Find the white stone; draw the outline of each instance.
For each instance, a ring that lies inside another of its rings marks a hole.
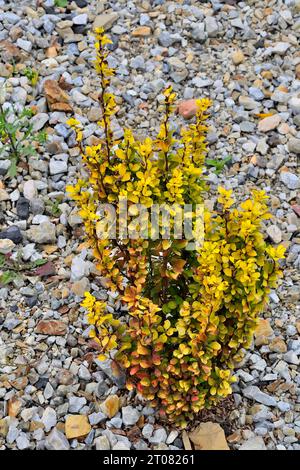
[[[73,23],[76,25],[86,25],[87,23],[88,17],[86,13],[85,13],[77,15],[73,19]]]
[[[41,421],[42,421],[45,427],[45,431],[48,432],[56,425],[57,421],[57,417],[56,412],[53,408],[49,407],[47,407],[44,411],[42,417]]]
[[[0,253],[5,255],[11,252],[15,246],[15,244],[12,240],[8,239],[0,239]]]
[[[49,164],[50,174],[53,175],[64,173],[66,173],[68,170],[68,165],[66,161],[51,159]]]
[[[140,414],[137,409],[129,405],[130,406],[123,407],[122,410],[122,419],[125,426],[131,426],[137,423],[138,419],[139,421]]]
[[[23,193],[25,198],[29,200],[35,199],[38,195],[38,192],[36,186],[36,182],[33,180],[28,180],[27,182],[26,180],[23,186]]]

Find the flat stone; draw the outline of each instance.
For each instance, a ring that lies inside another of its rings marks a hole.
[[[280,179],[288,188],[292,190],[299,189],[300,187],[300,178],[296,175],[290,172],[286,172],[282,171],[280,174]]]
[[[68,165],[66,161],[51,159],[50,162],[49,166],[50,174],[53,175],[65,173],[67,173],[68,169]]]
[[[35,329],[36,333],[52,336],[63,336],[65,335],[67,331],[67,324],[59,320],[40,320],[37,325]]]
[[[109,30],[117,20],[118,18],[118,14],[116,13],[104,13],[97,16],[96,17],[93,24],[93,29],[98,28],[104,28],[104,30]]]
[[[256,436],[249,439],[245,442],[239,447],[239,450],[267,450],[263,438],[260,436]]]
[[[21,38],[18,38],[16,44],[17,42],[17,46],[24,50],[24,51],[29,52],[32,50],[32,43]]]
[[[116,415],[120,408],[120,400],[118,396],[116,395],[111,395],[102,403],[100,407],[103,412],[107,416],[110,418],[114,417]]]
[[[86,25],[88,20],[88,15],[85,13],[81,14],[80,14],[74,17],[73,18],[73,24],[78,25]]]
[[[31,120],[32,128],[34,132],[38,131],[43,128],[46,123],[47,123],[49,119],[49,115],[46,113],[37,113]]]
[[[57,242],[56,241],[56,229],[54,224],[50,222],[42,222],[41,224],[36,226],[32,226],[29,230],[26,231],[26,234],[29,240],[36,243],[40,244],[51,243],[49,244]]]
[[[251,399],[267,406],[276,406],[277,402],[275,398],[265,393],[260,391],[260,389],[256,386],[252,386],[250,385],[243,390],[243,395],[247,398]]]
[[[207,423],[202,423],[195,429],[189,433],[189,438],[194,444],[196,450],[229,450],[229,448],[225,436],[224,431],[219,424],[211,422],[205,422]]]
[[[274,114],[274,115],[267,117],[259,121],[258,128],[259,131],[262,132],[268,132],[277,128],[281,122],[281,116],[278,114]]]
[[[137,37],[145,37],[150,36],[152,32],[150,27],[146,26],[140,26],[133,30],[132,35],[132,36]]]
[[[78,438],[86,436],[91,430],[91,425],[89,424],[87,416],[81,415],[67,415],[65,425],[65,433],[67,438],[70,439]]]

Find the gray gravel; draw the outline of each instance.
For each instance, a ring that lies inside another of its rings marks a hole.
[[[105,26],[113,38],[111,65],[118,68],[112,84],[120,110],[115,127],[115,134],[121,136],[124,122],[142,136],[155,133],[158,125],[157,114],[163,88],[171,82],[180,100],[206,96],[213,100],[209,134],[210,158],[221,159],[231,156],[231,163],[217,176],[211,167],[205,171],[210,187],[209,199],[213,203],[217,185],[227,185],[241,199],[254,187],[264,188],[269,195],[273,219],[266,224],[265,232],[272,244],[282,242],[287,248],[283,279],[264,313],[270,327],[270,334],[261,342],[256,338],[242,363],[237,367],[234,388],[235,409],[231,413],[232,434],[226,437],[232,449],[300,449],[300,340],[299,288],[300,246],[300,180],[298,163],[300,148],[300,59],[299,54],[300,0],[251,0],[239,3],[222,1],[200,2],[196,0],[177,2],[156,0],[100,2],[73,1],[69,10],[54,8],[54,0],[45,0],[37,9],[33,1],[19,0],[17,10],[14,3],[0,0],[0,84],[6,87],[5,107],[12,101],[18,105],[33,105],[38,113],[31,119],[35,130],[46,129],[50,138],[37,156],[22,159],[15,179],[6,178],[10,163],[7,153],[0,155],[0,252],[12,251],[12,257],[24,264],[43,259],[49,261],[29,274],[25,269],[9,286],[0,287],[0,449],[149,449],[176,449],[184,447],[180,435],[174,427],[160,423],[155,413],[138,397],[124,391],[124,378],[114,379],[109,362],[100,363],[89,339],[89,327],[83,311],[78,305],[85,290],[89,289],[99,298],[107,300],[111,311],[121,314],[120,301],[94,278],[91,254],[81,246],[82,236],[81,220],[65,193],[65,186],[76,179],[80,171],[78,150],[73,135],[64,124],[70,112],[49,109],[44,92],[44,80],[58,80],[65,85],[68,104],[83,124],[86,144],[99,134],[96,123],[100,116],[95,96],[99,86],[92,67],[93,48],[92,25]],[[85,417],[83,438],[66,438],[66,416]],[[108,398],[116,395],[121,399],[113,417],[105,414],[101,405]],[[34,87],[22,72],[25,67],[38,70],[39,83]],[[150,29],[146,36],[135,36],[134,31],[141,27]],[[179,115],[174,121],[175,129],[180,129],[182,119]],[[12,75],[12,60],[16,63],[17,73]],[[273,114],[260,120],[257,113]]]

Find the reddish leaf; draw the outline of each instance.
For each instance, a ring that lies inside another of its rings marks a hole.
[[[56,272],[54,264],[50,261],[39,267],[34,271],[34,275],[37,276],[45,277],[54,275]]]

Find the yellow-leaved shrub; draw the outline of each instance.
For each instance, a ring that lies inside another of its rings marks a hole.
[[[170,123],[176,97],[170,86],[164,93],[164,117],[157,137],[137,141],[130,129],[124,129],[124,138],[115,140],[112,126],[112,117],[116,112],[115,97],[109,92],[110,78],[114,73],[107,61],[109,40],[100,28],[96,32],[96,57],[95,66],[101,81],[99,100],[102,110],[102,118],[99,124],[103,131],[103,137],[96,146],[82,146],[82,127],[79,121],[72,118],[67,122],[75,130],[88,177],[67,189],[77,204],[84,223],[87,241],[92,248],[97,268],[109,289],[117,291],[122,302],[127,308],[127,314],[119,319],[108,311],[106,304],[87,292],[82,304],[87,310],[89,323],[94,326],[91,335],[99,344],[101,351],[100,360],[109,357],[126,371],[128,389],[137,391],[171,421],[182,426],[203,408],[214,404],[231,393],[232,371],[235,361],[241,360],[243,348],[249,347],[259,315],[266,305],[269,293],[280,273],[279,261],[285,252],[283,246],[273,247],[265,242],[261,229],[262,220],[269,218],[264,191],[253,191],[252,197],[237,205],[230,190],[219,188],[217,211],[204,211],[204,242],[191,249],[190,240],[183,236],[179,240],[172,236],[165,238],[165,225],[160,220],[158,237],[123,238],[120,233],[122,222],[116,229],[116,237],[112,239],[99,236],[102,220],[99,211],[99,204],[108,203],[114,207],[117,217],[122,218],[118,204],[121,198],[126,198],[128,207],[126,223],[129,229],[136,224],[137,203],[149,208],[156,204],[175,207],[191,204],[190,217],[194,225],[195,207],[201,203],[205,185],[201,176],[206,153],[207,112],[211,102],[207,99],[197,100],[198,109],[195,122],[182,130],[179,138],[175,136]],[[151,222],[145,218],[145,229],[151,231]]]

